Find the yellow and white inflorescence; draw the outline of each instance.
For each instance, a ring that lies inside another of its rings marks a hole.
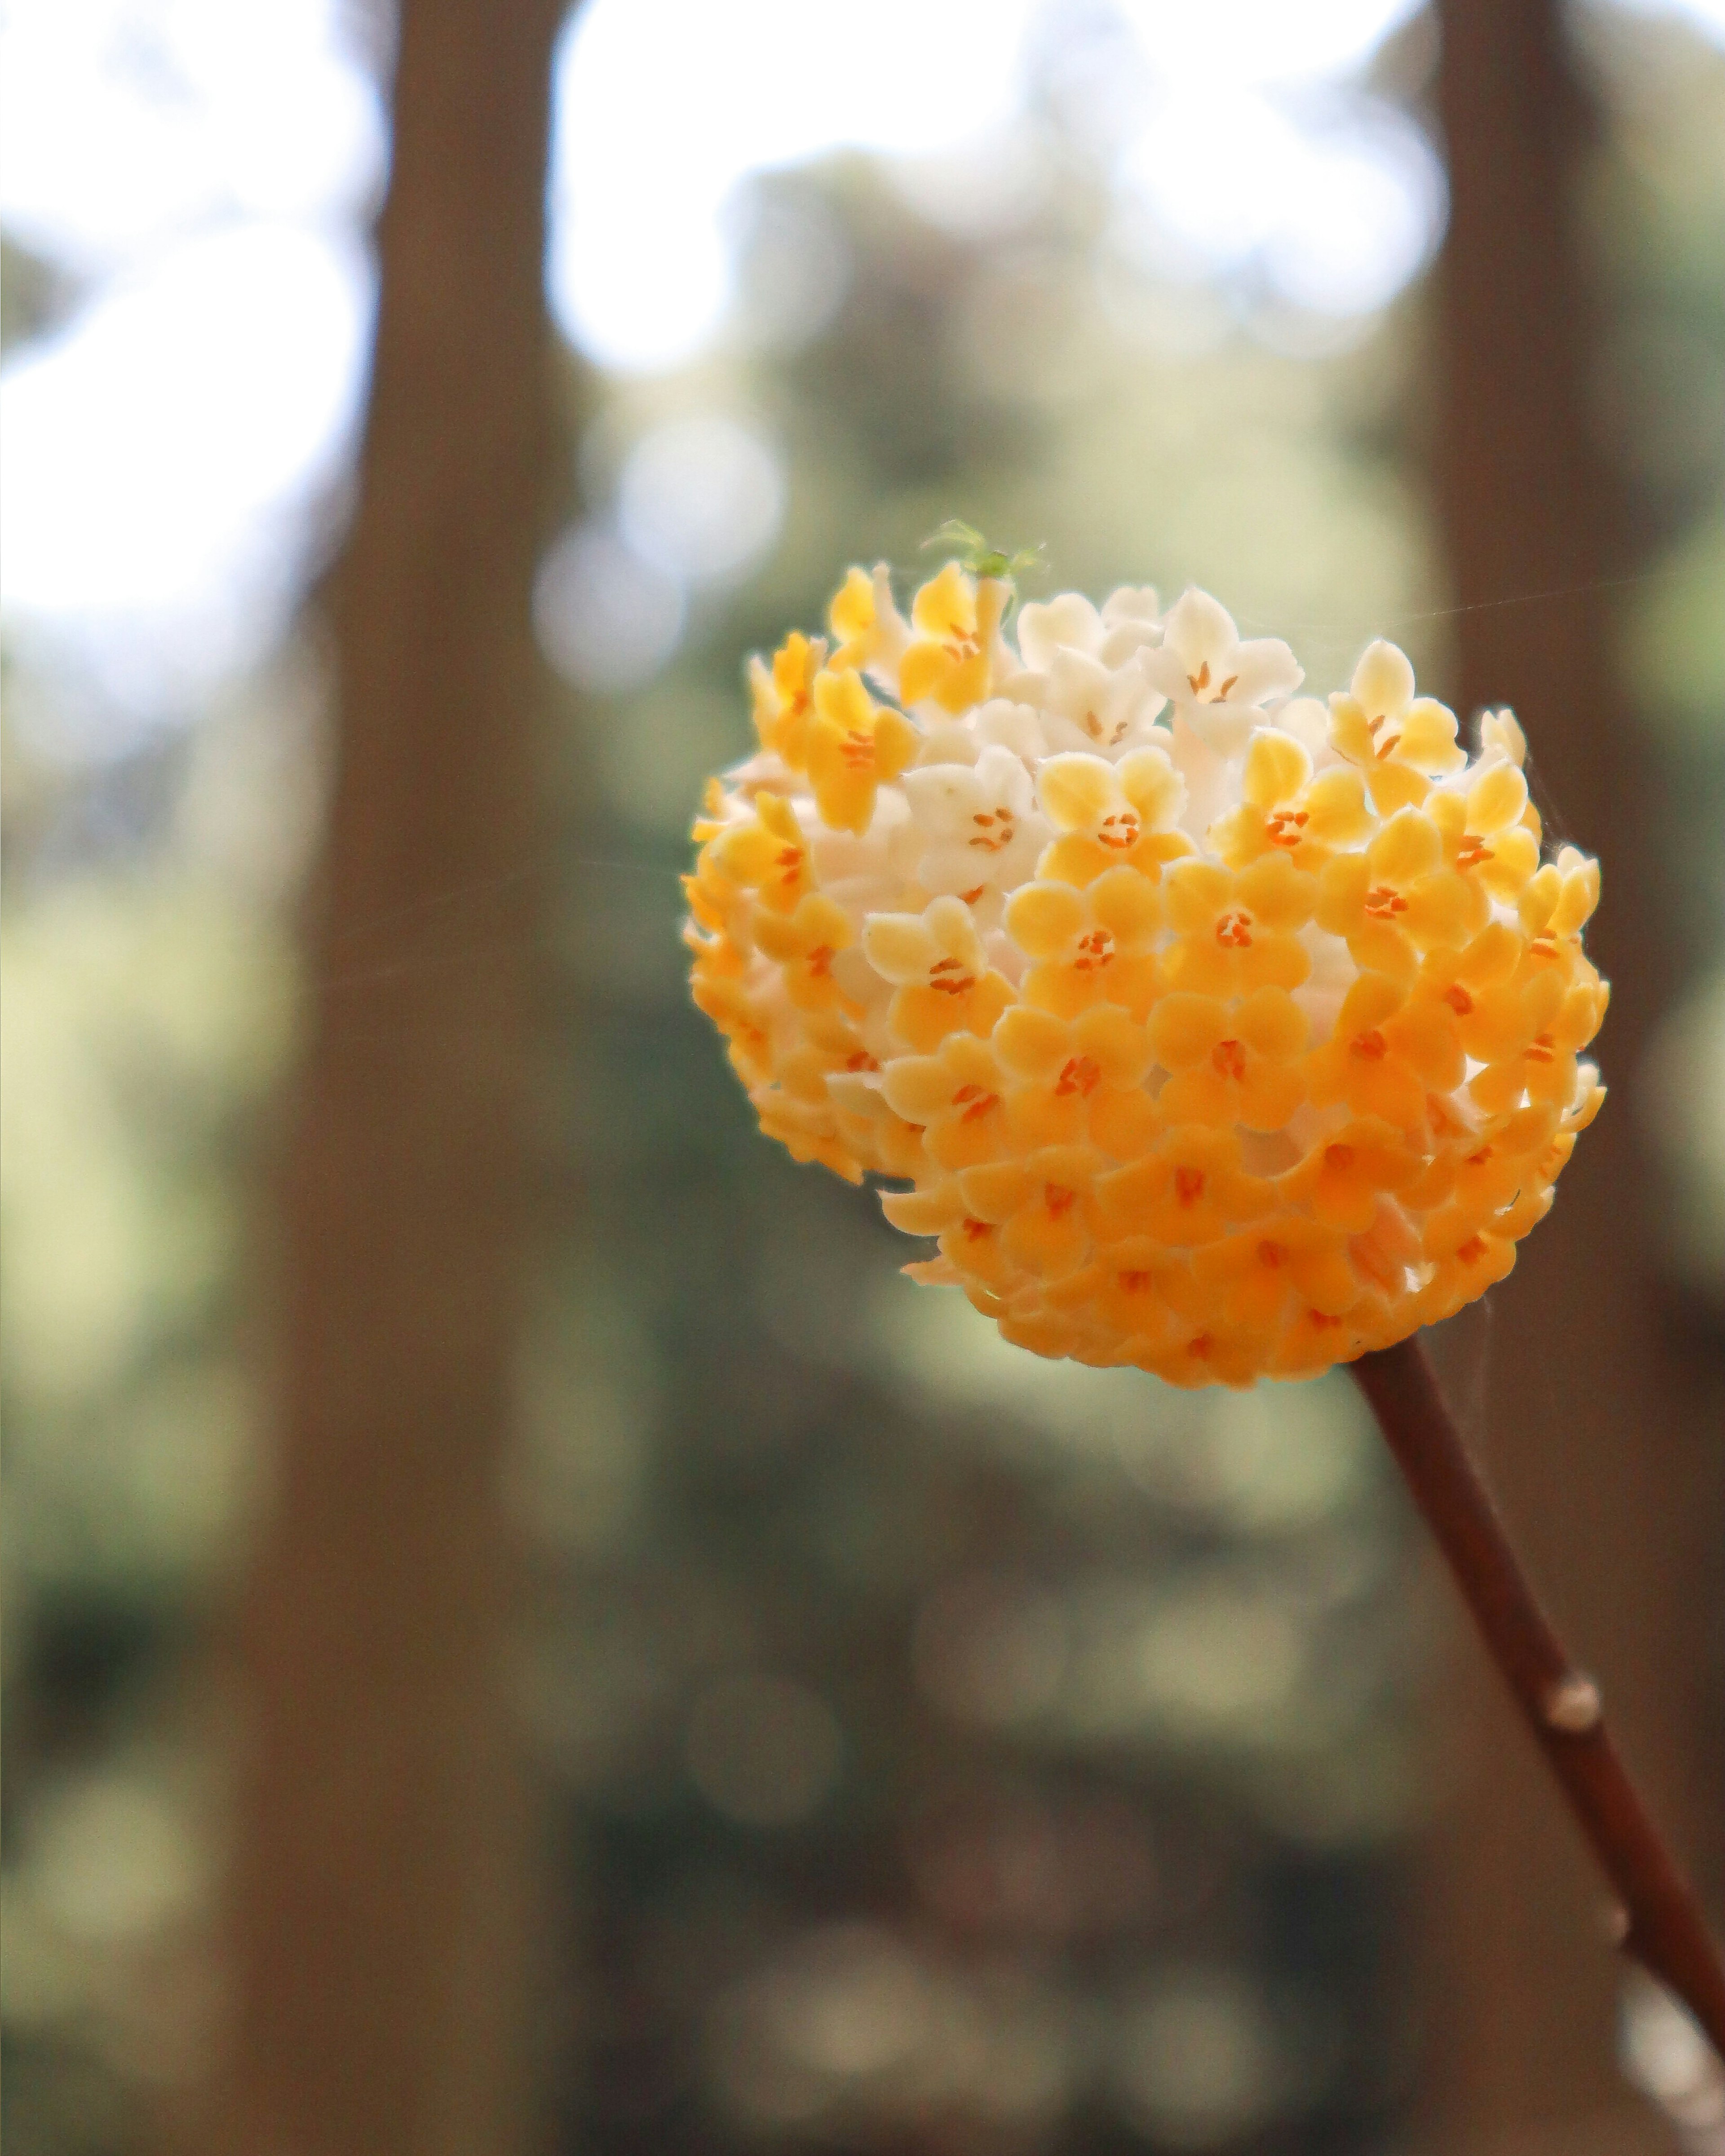
[[[900,615],[886,569],[852,570],[831,604],[829,640],[795,635],[752,670],[759,752],[709,786],[689,891],[694,998],[721,1029],[766,1133],[852,1181],[870,1172],[909,1186],[882,1197],[891,1222],[939,1245],[912,1276],[960,1287],[1010,1340],[1045,1355],[1141,1367],[1185,1386],[1312,1374],[1446,1317],[1506,1274],[1604,1091],[1583,1050],[1599,1025],[1608,994],[1580,940],[1599,890],[1597,864],[1568,846],[1544,863],[1515,718],[1487,712],[1471,758],[1399,649],[1374,642],[1328,704],[1296,694],[1304,677],[1286,644],[1242,639],[1218,602],[1191,588],[1164,614],[1147,588],[1024,605],[1007,636],[1010,585],[948,563]]]

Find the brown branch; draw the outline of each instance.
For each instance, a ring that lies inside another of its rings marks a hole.
[[[1351,1368],[1499,1668],[1547,1758],[1584,1833],[1621,1900],[1625,1923],[1620,1946],[1681,2000],[1725,2058],[1725,1970],[1697,1901],[1625,1768],[1606,1726],[1598,1687],[1573,1664],[1523,1573],[1483,1481],[1449,1414],[1424,1348],[1416,1337],[1361,1358]]]

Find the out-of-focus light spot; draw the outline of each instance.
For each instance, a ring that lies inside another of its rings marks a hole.
[[[26,246],[95,288],[90,303],[66,327],[21,351],[4,375],[3,559],[8,628],[26,657],[34,651],[87,697],[93,716],[67,751],[85,756],[122,752],[143,722],[178,715],[218,680],[252,665],[280,636],[318,536],[305,511],[337,482],[351,449],[369,330],[372,279],[353,229],[381,189],[388,139],[378,91],[339,0],[22,0],[0,23],[0,217]]]
[[[932,1699],[961,1720],[993,1727],[1009,1726],[1033,1718],[1054,1704],[1067,1664],[1068,1644],[1065,1613],[1055,1596],[1031,1586],[989,1577],[970,1577],[947,1582],[930,1594],[918,1615],[914,1643],[914,1665],[919,1681]]]
[[[896,160],[886,170],[890,182],[904,200],[929,223],[963,237],[983,239],[1013,231],[1027,223],[1048,201],[1055,172],[1053,154],[1043,132],[1026,121],[999,127],[958,149]]]
[[[1379,106],[1369,117],[1310,141],[1296,170],[1300,196],[1266,248],[1266,269],[1274,289],[1294,304],[1324,314],[1363,315],[1383,305],[1422,268],[1435,249],[1445,219],[1445,186],[1438,161],[1423,134],[1387,107]]]
[[[1273,1534],[1303,1532],[1337,1514],[1356,1499],[1378,1460],[1371,1430],[1362,1417],[1352,1388],[1322,1382],[1218,1397],[1199,1429],[1168,1430],[1148,1416],[1118,1426],[1118,1457],[1132,1480],[1160,1505],[1198,1521],[1214,1521],[1237,1532]]]
[[[937,154],[1002,124],[1016,108],[1019,45],[1034,0],[1000,0],[984,23],[952,0],[879,0],[864,27],[843,10],[749,0],[719,11],[685,0],[591,0],[575,17],[558,52],[548,281],[553,305],[567,333],[601,364],[629,371],[666,368],[691,356],[715,330],[731,294],[731,258],[721,227],[726,198],[746,173],[785,166],[845,145],[896,154]]]
[[[957,231],[1006,230],[1033,212],[1046,176],[1021,107],[1033,36],[1062,37],[1060,16],[1036,0],[1002,0],[983,25],[963,0],[880,0],[862,35],[845,11],[752,0],[720,12],[685,0],[589,0],[567,32],[558,58],[548,285],[567,333],[603,366],[649,372],[683,362],[712,336],[732,298],[732,253],[724,233],[726,202],[743,177],[852,146],[903,161],[892,177],[922,213]],[[1431,244],[1406,173],[1367,136],[1338,148],[1305,130],[1262,95],[1357,76],[1384,38],[1414,13],[1419,0],[1334,0],[1299,9],[1252,0],[1193,9],[1167,0],[1132,0],[1125,11],[1156,108],[1146,119],[1177,238],[1196,248],[1199,273],[1229,265],[1273,239],[1248,192],[1305,205],[1289,228],[1303,233],[1307,214],[1337,223],[1330,246],[1291,249],[1285,266],[1291,299],[1337,311],[1373,307],[1418,269]],[[650,85],[651,126],[642,125],[641,85]]]
[[[748,1671],[729,1676],[713,1682],[698,1698],[691,1717],[685,1748],[689,1770],[696,1785],[715,1808],[744,1825],[786,1827],[808,1817],[819,1807],[837,1779],[843,1748],[841,1732],[829,1709],[813,1690],[782,1677]]]
[[[1171,1734],[1199,1737],[1216,1733],[1250,1735],[1286,1707],[1303,1673],[1304,1648],[1291,1609],[1268,1593],[1229,1580],[1200,1580],[1183,1592],[1168,1594],[1141,1634],[1137,1653],[1146,1708]]]
[[[536,578],[532,612],[542,649],[560,675],[578,689],[602,693],[622,692],[649,680],[672,655],[682,633],[685,608],[682,587],[603,526],[570,526],[548,552]]]
[[[721,1997],[707,2032],[711,2069],[726,2107],[754,2127],[917,2118],[974,2080],[986,2061],[985,2032],[974,2004],[963,1990],[880,1926],[852,1922],[826,1927],[798,1938],[768,1969]]]
[[[0,217],[28,246],[86,275],[107,272],[214,221],[342,218],[362,208],[380,187],[388,149],[377,88],[350,45],[341,0],[27,0],[8,7],[0,35]]]
[[[1214,124],[1225,110],[1227,144],[1233,145],[1240,123],[1236,93],[1242,85],[1308,83],[1355,74],[1363,68],[1385,38],[1417,12],[1422,0],[1319,0],[1319,4],[1289,8],[1283,0],[1209,0],[1199,8],[1178,0],[1122,0],[1122,7],[1153,66],[1169,77],[1183,78]],[[1224,150],[1218,130],[1217,151]]]
[[[1674,18],[1688,24],[1713,41],[1725,47],[1725,0],[1612,0],[1615,7],[1625,12],[1648,16]]]
[[[778,535],[783,511],[784,485],[781,459],[759,434],[723,417],[705,416],[668,422],[649,433],[628,455],[620,480],[619,513],[623,534],[637,552],[670,576],[700,583],[723,582],[743,574],[762,560]]]
[[[1122,159],[1118,175],[1122,192],[1148,215],[1135,238],[1147,265],[1163,273],[1197,276],[1255,269],[1275,294],[1313,312],[1348,316],[1370,312],[1385,303],[1424,266],[1442,232],[1445,191],[1435,153],[1414,125],[1387,105],[1365,104],[1320,129],[1301,127],[1268,99],[1250,97],[1223,145],[1208,110],[1170,97]]]
[[[76,645],[118,703],[146,712],[258,658],[285,626],[295,538],[317,490],[334,484],[354,429],[371,306],[370,275],[357,249],[291,225],[247,223],[177,249],[146,280],[116,287],[53,339],[27,349],[0,380],[0,421],[8,446],[0,521],[7,611],[24,637]]]
[[[90,1944],[109,1944],[152,1932],[190,1909],[203,1881],[203,1868],[185,1820],[162,1792],[131,1776],[113,1774],[75,1784],[45,1804],[28,1827],[33,1856],[33,1871],[39,1904],[69,1938]]]
[[[1286,2077],[1276,2032],[1261,1999],[1242,1979],[1227,1971],[1189,1969],[1168,1972],[1122,2015],[1117,2032],[1113,2058],[1115,2086],[1128,2114],[1152,2131],[1159,2146],[1199,2150],[1232,2143],[1271,2120],[1282,2106]]]
[[[1725,2070],[1692,2017],[1662,1986],[1638,1970],[1630,1971],[1624,1987],[1620,2051],[1628,2076],[1654,2099],[1681,2130],[1685,2148],[1692,2148],[1697,2156],[1717,2148],[1725,2134]]]

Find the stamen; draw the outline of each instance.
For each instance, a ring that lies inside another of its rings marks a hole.
[[[1070,1058],[1061,1070],[1055,1090],[1057,1096],[1067,1096],[1076,1092],[1087,1097],[1099,1082],[1101,1075],[1100,1068],[1094,1060],[1087,1056]]]

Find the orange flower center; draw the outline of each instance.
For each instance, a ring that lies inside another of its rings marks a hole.
[[[1197,674],[1189,674],[1188,680],[1194,696],[1204,701],[1215,701],[1225,700],[1237,682],[1239,675],[1231,675],[1212,690],[1209,663],[1207,660],[1202,662]]]
[[[875,744],[872,736],[852,732],[846,733],[839,742],[839,752],[847,767],[853,771],[862,771],[872,768],[875,760]]]
[[[1212,1054],[1213,1065],[1224,1079],[1239,1081],[1245,1078],[1246,1066],[1245,1054],[1242,1042],[1230,1038],[1218,1044]]]
[[[1056,1096],[1067,1096],[1076,1092],[1087,1097],[1099,1082],[1101,1075],[1100,1068],[1094,1060],[1087,1056],[1070,1058],[1061,1070],[1055,1089]]]
[[[1235,948],[1250,947],[1252,943],[1251,916],[1245,911],[1237,910],[1225,912],[1218,921],[1215,931],[1216,941],[1225,947]]]
[[[1103,969],[1111,963],[1115,955],[1112,936],[1106,929],[1097,928],[1080,937],[1074,964],[1075,971],[1086,972]]]
[[[952,1096],[952,1106],[963,1108],[963,1121],[971,1122],[981,1120],[999,1105],[999,1096],[975,1084],[967,1084],[957,1090]]]

